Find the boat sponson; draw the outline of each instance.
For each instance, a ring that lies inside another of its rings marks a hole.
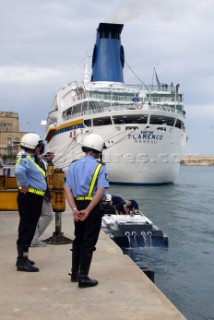
[[[130,236],[129,238],[126,236],[113,235],[115,236],[110,238],[121,248],[126,248],[145,247],[152,247],[167,248],[168,246],[168,237],[162,236],[162,237],[152,236],[151,240],[147,239],[145,243],[145,239],[141,236]]]

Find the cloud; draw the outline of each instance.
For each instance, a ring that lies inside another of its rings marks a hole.
[[[199,105],[193,104],[195,105],[188,105],[186,106],[188,117],[192,118],[190,119],[192,120],[197,119],[203,121],[204,119],[208,119],[207,122],[208,123],[213,123],[214,115],[214,108],[213,104],[203,104]]]
[[[32,130],[40,130],[40,122],[47,117],[56,91],[61,87],[75,80],[80,84],[83,79],[84,61],[86,54],[91,55],[95,41],[97,27],[100,22],[114,22],[123,23],[124,27],[121,37],[127,63],[144,83],[151,84],[153,68],[155,67],[161,82],[168,83],[180,83],[185,98],[186,122],[190,138],[187,148],[193,148],[195,153],[199,152],[195,148],[205,151],[206,147],[204,141],[199,144],[198,127],[203,128],[203,135],[210,136],[212,122],[213,114],[214,61],[213,60],[214,44],[212,40],[214,36],[213,18],[214,14],[214,0],[205,0],[201,1],[189,0],[115,0],[104,1],[96,0],[92,2],[86,0],[18,0],[2,0],[0,14],[0,102],[1,110],[13,110],[19,112],[21,127],[28,120],[31,125]],[[137,79],[126,65],[124,75],[126,83],[138,83]],[[197,140],[193,147],[193,139]]]
[[[62,78],[62,73],[58,70],[56,70],[48,68],[40,68],[23,66],[11,67],[4,66],[0,66],[0,83],[7,84],[11,84],[16,83],[23,84],[27,85],[34,84],[34,85],[41,82],[48,82],[52,80],[54,78],[58,78],[58,77]]]

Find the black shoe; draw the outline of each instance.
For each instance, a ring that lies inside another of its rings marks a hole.
[[[30,265],[35,265],[35,262],[29,259],[27,259]],[[18,266],[18,262],[19,263],[17,259],[16,266]]]
[[[71,282],[78,282],[78,273],[70,273],[67,275],[71,276]]]
[[[31,264],[30,264],[28,260],[20,260],[22,261],[17,261],[17,271],[32,272],[38,272],[39,270],[40,269],[36,267]]]
[[[93,287],[97,285],[98,285],[98,281],[94,279],[91,279],[87,276],[79,276],[78,283],[78,287],[80,288]]]
[[[28,262],[32,265],[35,265],[35,262],[29,259],[28,258]]]

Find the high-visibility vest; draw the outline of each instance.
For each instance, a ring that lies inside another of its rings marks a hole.
[[[104,165],[100,163],[99,163],[96,168],[93,175],[89,188],[88,193],[86,197],[82,196],[77,197],[74,199],[79,200],[92,200],[93,198],[92,194],[93,192],[96,181],[102,166]]]
[[[45,179],[46,175],[46,174],[44,170],[37,164],[36,163],[31,157],[27,155],[27,156],[22,157],[24,156],[22,156],[18,157],[17,161],[16,162],[16,166],[17,166],[21,159],[22,158],[26,158],[30,160],[37,168]]]

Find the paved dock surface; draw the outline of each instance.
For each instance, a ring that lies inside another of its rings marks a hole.
[[[175,320],[186,319],[136,265],[128,256],[123,254],[120,248],[101,231],[97,247],[91,267],[90,276],[98,279],[99,283],[98,287],[79,289],[76,283],[71,283],[69,275],[71,263],[71,244],[47,245],[47,247],[31,248],[29,258],[35,261],[41,272],[36,273],[16,272],[15,264],[17,255],[16,248],[18,217],[18,212],[0,211],[0,241],[1,257],[0,261],[1,287],[0,295],[1,315],[1,320],[71,320],[139,320]],[[65,212],[62,216],[62,231],[66,237],[73,239],[73,224],[70,212]],[[45,239],[51,236],[55,230],[55,221],[54,219],[42,238]]]

